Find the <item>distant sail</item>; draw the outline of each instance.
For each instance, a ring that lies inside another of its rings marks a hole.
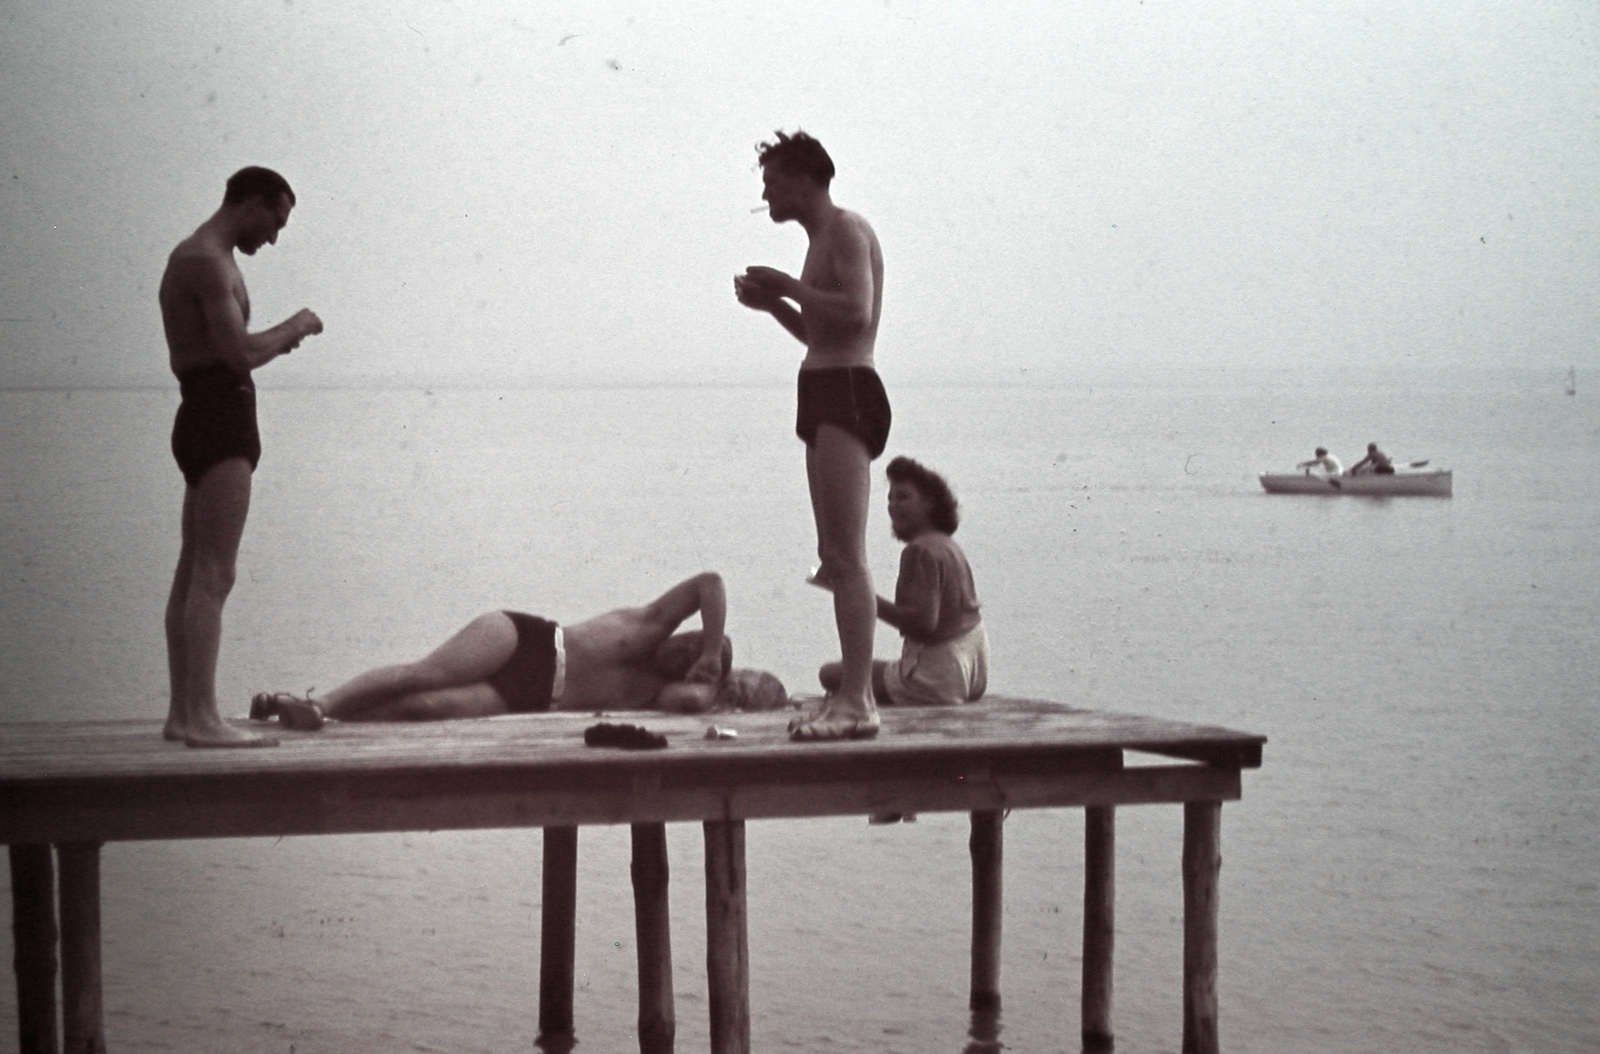
[[[1566,384],[1565,393],[1569,396],[1575,396],[1576,392],[1575,381],[1575,367],[1569,367],[1569,370]]]

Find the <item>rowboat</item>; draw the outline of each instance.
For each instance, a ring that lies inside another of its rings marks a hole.
[[[1259,475],[1260,483],[1268,493],[1374,496],[1417,496],[1450,497],[1452,493],[1452,470],[1434,469],[1423,471],[1409,471],[1402,468],[1391,474],[1342,475],[1334,477],[1306,472],[1264,473]]]

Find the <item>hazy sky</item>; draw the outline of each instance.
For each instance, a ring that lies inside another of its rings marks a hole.
[[[1360,364],[1592,366],[1600,363],[1600,9],[1590,0],[1466,0],[1445,4],[1286,0],[959,2],[600,3],[176,0],[156,4],[6,0],[0,7],[0,231],[0,385],[163,382],[166,358],[154,295],[167,252],[219,205],[225,176],[247,163],[274,166],[295,185],[300,204],[278,244],[242,261],[259,329],[309,305],[328,331],[264,373],[261,383],[788,380],[802,350],[771,321],[734,303],[730,276],[753,262],[799,270],[805,234],[760,215],[755,142],[798,125],[821,138],[836,160],[835,200],[874,223],[888,270],[878,365],[892,383],[1047,376],[1065,362],[1129,367]]]

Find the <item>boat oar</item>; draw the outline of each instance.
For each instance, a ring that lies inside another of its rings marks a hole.
[[[1424,459],[1422,460],[1410,462],[1407,467],[1414,468],[1422,468],[1429,464],[1429,459]]]

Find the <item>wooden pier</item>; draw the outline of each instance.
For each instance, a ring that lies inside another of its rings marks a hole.
[[[595,715],[566,713],[422,724],[333,724],[318,733],[283,733],[275,750],[194,750],[160,740],[158,721],[0,724],[0,840],[10,846],[21,1054],[103,1052],[98,848],[106,841],[286,836],[483,828],[544,828],[539,1032],[546,1047],[573,1033],[574,908],[578,826],[631,824],[639,975],[639,1041],[642,1054],[672,1051],[675,1033],[665,823],[699,821],[704,827],[710,1037],[712,1054],[747,1054],[750,1041],[744,823],[753,819],[948,811],[970,812],[973,888],[971,1008],[990,1013],[1000,1006],[1003,814],[1016,808],[1086,808],[1082,1029],[1085,1050],[1111,1050],[1115,807],[1134,804],[1183,804],[1185,811],[1181,872],[1184,891],[1183,1052],[1217,1052],[1216,952],[1221,803],[1241,797],[1241,769],[1259,767],[1264,737],[1217,728],[1086,710],[1031,700],[991,698],[962,708],[887,709],[876,740],[819,744],[788,741],[786,712],[687,716],[624,713],[606,719],[639,723],[669,737],[665,750],[627,751],[583,746],[583,732]],[[738,732],[735,739],[705,739],[711,721]],[[1147,764],[1125,764],[1127,752],[1156,756]]]

